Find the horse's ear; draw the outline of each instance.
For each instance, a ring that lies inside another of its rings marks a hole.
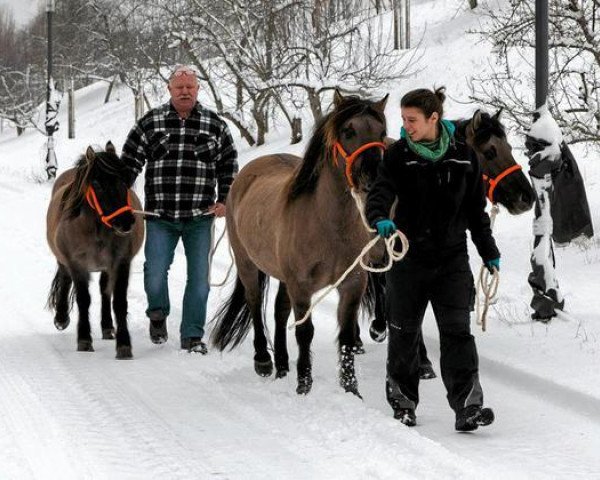
[[[382,99],[375,103],[375,108],[382,112],[384,112],[388,98],[389,98],[389,94],[386,94]]]
[[[116,149],[113,143],[109,140],[106,145],[105,150],[108,153],[116,154]]]
[[[478,130],[481,125],[482,119],[481,114],[481,110],[477,110],[474,114],[472,118],[472,124],[473,130]]]
[[[334,93],[334,97],[333,99],[334,103],[334,107],[336,108],[340,106],[344,99],[344,98],[340,92],[339,89],[336,88]]]
[[[505,107],[500,107],[499,109],[493,117],[494,119],[499,120],[499,118],[504,108]]]
[[[92,147],[90,146],[88,146],[85,156],[88,163],[92,162],[95,158],[95,153]]]

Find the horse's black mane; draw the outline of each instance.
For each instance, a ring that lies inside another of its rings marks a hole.
[[[102,172],[108,175],[122,177],[126,170],[126,166],[116,154],[117,153],[100,151],[95,153],[93,161],[90,163],[85,154],[81,155],[76,162],[74,166],[75,174],[73,181],[65,191],[62,200],[63,207],[64,211],[68,216],[73,217],[78,215],[82,204],[85,198],[87,187],[92,179],[91,177],[97,172]]]
[[[333,146],[342,125],[350,118],[361,115],[370,115],[385,125],[385,117],[382,111],[376,108],[376,103],[372,101],[363,99],[357,96],[352,95],[344,98],[337,108],[325,116],[316,126],[312,137],[309,142],[301,165],[295,174],[292,181],[289,198],[294,199],[302,194],[314,191],[324,161],[331,159]]]

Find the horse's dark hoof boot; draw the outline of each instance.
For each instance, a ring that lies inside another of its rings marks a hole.
[[[159,344],[166,343],[168,339],[168,335],[166,321],[166,317],[162,317],[164,318],[153,320],[151,319],[149,323],[149,334],[151,341],[155,344]]]
[[[127,345],[122,345],[117,347],[116,352],[116,359],[122,360],[125,359],[131,359],[133,358],[132,351],[132,347]]]
[[[115,332],[114,328],[110,327],[112,328],[103,328],[102,331],[102,339],[106,340],[110,340],[115,339]]]
[[[296,389],[296,393],[300,395],[307,395],[311,390],[313,381],[312,376],[307,376],[309,377],[299,377],[298,380],[298,384]]]
[[[355,354],[363,354],[366,352],[364,348],[363,342],[359,339],[356,342],[356,343],[352,349]]]
[[[54,320],[54,324],[56,329],[60,331],[64,330],[69,326],[70,322],[70,318],[66,317],[65,319],[60,320],[56,318]]]
[[[277,367],[276,370],[276,378],[278,379],[286,377],[288,372],[289,372],[289,368],[287,367]]]
[[[369,333],[371,337],[374,341],[378,343],[381,343],[386,339],[387,335],[387,331],[385,327],[381,330],[377,329],[375,326],[373,322],[372,322],[369,329]]]
[[[259,376],[264,377],[268,377],[272,375],[273,371],[273,364],[271,360],[265,361],[256,361],[255,359],[254,366],[255,371]]]
[[[94,350],[93,345],[91,340],[79,340],[77,346],[77,351],[82,352],[94,352]]]

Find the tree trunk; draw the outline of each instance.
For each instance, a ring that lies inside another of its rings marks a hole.
[[[322,119],[323,115],[321,106],[319,93],[313,88],[309,88],[307,91],[309,99],[310,108],[314,118],[315,124],[317,123]]]
[[[302,141],[303,136],[302,127],[302,119],[298,117],[294,117],[292,121],[292,123],[291,144],[296,144]]]
[[[104,101],[105,104],[109,102],[112,91],[114,86],[116,82],[117,77],[115,76],[110,83]]]

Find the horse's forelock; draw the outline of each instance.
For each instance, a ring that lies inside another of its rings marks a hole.
[[[473,139],[473,143],[479,146],[487,142],[492,137],[506,138],[506,134],[505,129],[501,122],[496,118],[491,116],[485,112],[481,112],[480,123],[477,129],[473,131],[474,138]],[[467,124],[473,122],[470,119]]]

